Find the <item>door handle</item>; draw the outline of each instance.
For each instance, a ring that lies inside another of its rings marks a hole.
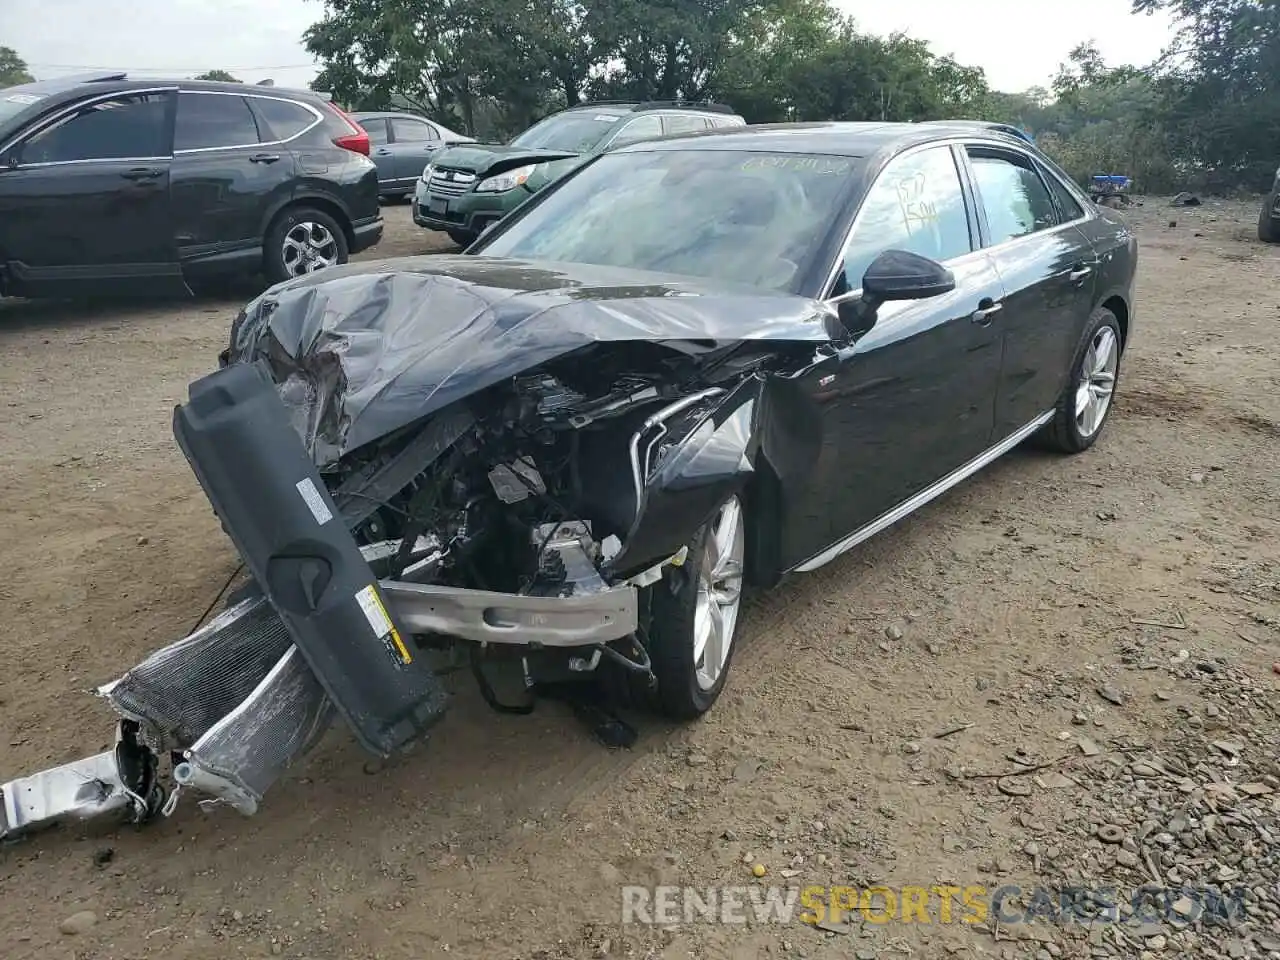
[[[984,298],[980,303],[979,308],[970,315],[970,320],[977,325],[984,327],[990,325],[995,314],[999,313],[1003,307],[1002,303],[992,301],[988,298]]]
[[[391,151],[384,149],[380,149],[375,151],[375,155],[380,156],[392,156]]]
[[[1092,273],[1092,267],[1084,264],[1078,264],[1068,273],[1068,278],[1071,283],[1077,283],[1087,277]]]
[[[278,161],[281,157],[277,154],[260,153],[250,156],[250,162],[257,163],[270,164]]]
[[[137,182],[157,179],[162,175],[163,170],[155,168],[143,168],[139,167],[130,169],[120,174],[123,178]]]

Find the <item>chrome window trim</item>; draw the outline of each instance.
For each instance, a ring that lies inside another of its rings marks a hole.
[[[821,288],[822,294],[817,299],[832,305],[851,299],[861,291],[857,289],[833,298],[828,295],[843,267],[845,252],[862,215],[866,197],[892,162],[929,149],[959,145],[963,148],[974,146],[1001,150],[1018,155],[1032,163],[1032,169],[1045,165],[1033,153],[1011,142],[977,136],[952,136],[913,145],[894,155],[871,183],[859,203],[859,207],[846,231],[838,251]],[[969,256],[1000,250],[1014,244],[1055,233],[1088,221],[1095,216],[1086,205],[1082,204],[1083,216],[1051,228],[1011,239],[998,244],[979,248],[963,256],[947,261],[943,265],[959,262]],[[1077,191],[1069,190],[1074,197]]]
[[[123,97],[176,93],[178,89],[177,85],[169,84],[164,86],[112,91],[75,102],[62,108],[36,125],[17,134],[0,149],[0,154],[6,153],[15,146],[45,131],[75,113],[93,104]],[[117,158],[98,158],[25,164],[19,164],[19,169],[91,163],[109,163],[164,160],[170,159],[172,153],[160,156]]]
[[[223,96],[283,102],[300,107],[313,115],[313,121],[302,130],[288,138],[250,143],[197,148],[186,148],[172,151],[175,157],[229,150],[286,145],[303,136],[313,130],[325,120],[319,110],[301,100],[285,97],[235,91],[183,90],[178,89],[179,107],[181,95]],[[176,115],[175,111],[175,137],[176,135]]]

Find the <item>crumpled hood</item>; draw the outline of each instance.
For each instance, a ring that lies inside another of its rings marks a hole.
[[[476,144],[454,144],[434,155],[430,161],[432,166],[473,172],[479,177],[500,172],[522,165],[566,159],[578,155],[562,151],[543,150],[496,144]]]
[[[824,319],[830,310],[818,301],[743,287],[733,288],[615,268],[463,256],[436,255],[352,264],[275,286],[249,304],[233,326],[229,362],[265,360],[315,462],[321,466],[457,400],[594,342],[660,341],[688,355],[747,340],[825,342]]]

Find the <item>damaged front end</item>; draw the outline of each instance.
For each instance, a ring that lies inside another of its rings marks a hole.
[[[689,319],[683,337],[661,338],[651,319],[697,316],[685,302],[640,306],[654,291],[601,305],[572,291],[540,292],[517,316],[509,292],[446,277],[391,274],[269,292],[241,315],[222,369],[192,384],[188,402],[174,410],[174,435],[252,578],[248,590],[207,624],[156,653],[99,692],[122,718],[116,750],[2,785],[4,839],[62,820],[111,813],[136,822],[170,810],[184,790],[252,815],[270,786],[315,745],[338,715],[369,752],[388,757],[426,735],[445,712],[447,697],[435,666],[438,651],[466,653],[485,698],[495,707],[525,712],[532,703],[504,704],[495,692],[494,672],[513,671],[526,697],[545,686],[590,678],[607,665],[651,686],[644,590],[684,561],[685,545],[726,499],[741,491],[754,474],[769,366],[778,350],[709,338]],[[629,310],[631,326],[649,322],[647,336],[600,336],[590,325],[616,324]],[[551,344],[531,338],[527,323],[533,315],[552,325]],[[456,322],[425,334],[422,320],[453,310]],[[173,791],[161,788],[159,759],[170,758]],[[783,298],[791,325],[822,319],[802,316]]]

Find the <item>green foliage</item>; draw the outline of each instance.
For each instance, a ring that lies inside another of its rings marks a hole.
[[[668,100],[718,99],[729,103],[752,122],[822,119],[922,119],[942,115],[980,112],[989,92],[982,71],[930,53],[924,43],[899,35],[883,39],[861,33],[824,0],[589,0],[323,0],[325,15],[304,37],[308,47],[325,65],[314,85],[354,108],[385,108],[399,101],[477,136],[508,136],[528,126],[535,118],[585,99]]]
[[[5,46],[0,46],[0,88],[24,84],[32,82],[34,78],[29,72],[25,61],[12,48]]]
[[[215,69],[199,75],[193,78],[197,80],[238,83],[243,82],[223,69]]]
[[[325,65],[315,84],[352,109],[411,108],[484,139],[505,139],[552,111],[590,99],[713,99],[728,103],[752,123],[817,120],[917,120],[962,117],[1003,121],[1026,129],[1072,174],[1082,181],[1097,173],[1126,173],[1151,192],[1261,184],[1280,161],[1280,0],[1131,0],[1136,16],[1159,8],[1171,12],[1179,26],[1177,42],[1157,64],[1144,68],[1108,65],[1092,42],[1075,48],[1047,87],[1014,93],[991,91],[981,70],[933,53],[923,42],[901,35],[869,36],[826,0],[322,0],[323,18],[305,34],[306,45]]]

